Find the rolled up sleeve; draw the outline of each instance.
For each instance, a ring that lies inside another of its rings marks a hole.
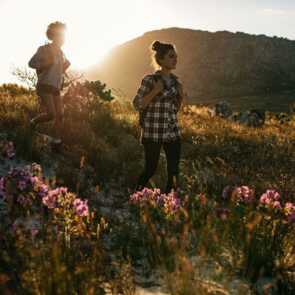
[[[64,56],[64,63],[63,68],[64,72],[66,72],[68,68],[69,68],[71,64],[69,60]]]
[[[148,75],[143,78],[140,86],[138,90],[136,95],[133,100],[133,104],[134,108],[138,111],[142,111],[143,109],[143,97],[149,93],[152,89],[153,83],[152,77],[149,75]]]

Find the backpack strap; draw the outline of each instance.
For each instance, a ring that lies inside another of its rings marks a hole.
[[[151,75],[154,79],[156,83],[159,79],[163,82],[163,83],[165,91],[166,90],[167,90],[165,81],[159,71],[156,71],[155,73]],[[171,85],[177,87],[179,83],[178,78],[176,75],[172,74],[171,73],[171,77],[173,81],[173,85]]]

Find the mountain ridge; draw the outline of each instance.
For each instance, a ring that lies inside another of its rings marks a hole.
[[[182,28],[172,27],[146,32],[140,36],[114,47],[106,59],[100,65],[96,65],[86,73],[87,79],[101,79],[113,88],[122,90],[128,98],[132,99],[143,76],[148,73],[152,72],[150,45],[154,40],[158,40],[175,44],[179,55],[179,63],[175,72],[183,82],[189,94],[189,103],[203,103],[218,99],[263,95],[295,90],[295,41],[282,37],[270,37],[263,34],[253,35],[241,32],[218,31],[214,32]]]

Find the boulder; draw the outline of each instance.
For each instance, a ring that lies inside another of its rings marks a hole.
[[[229,103],[225,101],[221,101],[223,102],[220,102],[215,105],[214,112],[215,116],[217,116],[223,118],[229,118],[233,113],[232,109]]]
[[[260,127],[264,125],[266,116],[265,117],[265,112],[261,110],[254,109],[252,110],[246,111],[238,113],[233,115],[231,119],[235,122],[236,122],[249,127]]]

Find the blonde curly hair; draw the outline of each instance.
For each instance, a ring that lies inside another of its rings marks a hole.
[[[53,39],[55,35],[58,30],[66,30],[66,24],[62,23],[63,22],[55,21],[57,22],[50,23],[47,28],[46,35],[48,39],[52,41],[52,39]]]

